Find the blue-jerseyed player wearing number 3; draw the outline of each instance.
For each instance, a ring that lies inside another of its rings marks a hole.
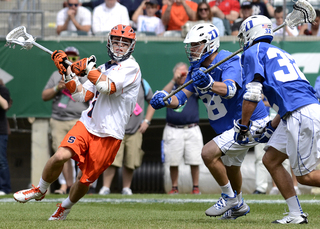
[[[307,214],[303,213],[293,186],[292,180],[289,174],[282,165],[283,161],[288,158],[299,183],[312,186],[320,186],[320,171],[315,169],[320,160],[320,153],[318,150],[320,147],[320,106],[317,99],[314,94],[315,92],[304,75],[299,69],[291,55],[284,51],[270,44],[273,38],[273,35],[271,27],[272,23],[269,18],[259,15],[248,17],[241,25],[238,36],[244,48],[244,53],[241,58],[243,69],[249,83],[245,86],[249,89],[253,85],[260,85],[262,92],[267,98],[272,108],[278,112],[278,115],[260,131],[256,134],[261,135],[256,139],[270,138],[265,148],[266,152],[263,158],[263,162],[276,184],[287,203],[289,210],[289,215],[279,220],[274,221],[273,223],[287,224],[291,223],[296,224],[308,223]],[[245,126],[242,131],[242,134],[251,127],[247,127],[250,121],[251,115],[258,101],[257,99],[244,99],[242,109],[242,115],[241,124]],[[253,95],[261,92],[250,91]]]
[[[193,80],[193,83],[189,85],[164,102],[163,99],[168,93],[164,91],[157,91],[150,102],[154,109],[159,109],[166,106],[170,108],[176,108],[184,104],[193,93],[197,92],[202,100],[206,107],[210,124],[218,135],[210,141],[203,147],[201,155],[206,166],[221,188],[222,194],[218,202],[204,212],[209,216],[218,216],[223,215],[221,219],[235,219],[238,217],[246,215],[250,210],[249,206],[243,201],[241,192],[242,178],[240,167],[249,149],[259,143],[251,140],[246,136],[242,139],[241,144],[236,143],[232,136],[240,134],[241,125],[238,125],[239,130],[233,131],[234,121],[241,118],[241,110],[243,97],[248,95],[243,87],[245,79],[243,77],[239,56],[235,56],[207,73],[204,73],[204,70],[214,65],[232,54],[228,51],[224,50],[218,51],[220,45],[218,28],[211,24],[206,23],[193,26],[187,35],[184,41],[187,55],[191,66],[186,81]],[[252,130],[264,127],[269,120],[268,114],[262,101],[260,101],[253,115],[252,122]]]

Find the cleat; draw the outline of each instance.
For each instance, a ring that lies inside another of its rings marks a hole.
[[[61,202],[60,204],[57,204],[58,209],[54,212],[54,213],[48,220],[52,221],[53,220],[65,220],[68,214],[70,213],[71,209],[68,209],[61,206]]]
[[[224,213],[220,220],[234,220],[239,217],[244,216],[249,213],[250,213],[250,207],[244,202],[242,202],[238,207],[231,209],[230,209]]]
[[[122,191],[122,195],[132,195],[133,194],[131,189],[129,188],[123,188]]]
[[[175,194],[179,194],[179,193],[178,189],[174,189],[174,187],[168,194],[172,195]]]
[[[191,193],[191,194],[200,195],[201,193],[198,187],[194,187]]]
[[[206,210],[205,214],[208,216],[219,216],[223,214],[230,209],[231,209],[237,206],[239,202],[238,201],[236,194],[236,192],[234,197],[231,197],[223,193],[222,193],[220,198],[217,202],[217,203],[213,205],[213,206]]]
[[[100,189],[99,194],[100,195],[106,195],[110,194],[110,189],[107,187],[104,186]]]
[[[269,195],[276,195],[280,194],[279,189],[276,187],[272,187],[272,188],[269,193]]]
[[[13,197],[17,202],[24,203],[30,200],[35,199],[36,201],[40,201],[44,198],[47,191],[44,193],[41,192],[39,188],[40,187],[36,187],[33,185],[31,186],[34,188],[22,190],[15,193],[14,193]]]
[[[308,215],[304,213],[298,216],[290,216],[290,212],[289,215],[284,217],[283,219],[273,221],[272,223],[281,224],[307,224],[308,222],[307,215],[308,217]]]

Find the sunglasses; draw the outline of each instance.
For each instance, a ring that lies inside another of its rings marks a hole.
[[[69,7],[76,6],[74,7],[78,7],[79,4],[76,4],[68,3]]]
[[[79,58],[79,56],[68,56],[68,60],[74,62],[78,60]]]
[[[199,8],[200,13],[202,11],[208,11],[210,9],[206,8]]]

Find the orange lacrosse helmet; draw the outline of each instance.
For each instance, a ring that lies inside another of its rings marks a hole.
[[[136,34],[132,27],[131,26],[119,24],[112,28],[109,34],[108,39],[107,46],[108,50],[108,54],[110,57],[112,59],[119,62],[119,61],[123,61],[129,58],[133,51],[134,51],[136,39]],[[115,37],[120,37],[119,45],[128,45],[129,47],[125,53],[114,52],[116,51],[114,49],[113,51],[112,38]],[[130,39],[132,43],[128,44],[128,42],[122,40],[122,38]]]

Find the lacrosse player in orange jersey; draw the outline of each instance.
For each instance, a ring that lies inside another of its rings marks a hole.
[[[77,161],[81,171],[76,182],[71,187],[69,197],[57,206],[59,207],[48,220],[65,220],[72,206],[82,198],[87,193],[90,184],[94,182],[113,162],[125,133],[125,127],[135,107],[141,80],[141,72],[138,64],[133,58],[129,58],[135,47],[136,34],[131,27],[119,24],[110,31],[107,44],[108,54],[111,60],[96,68],[96,58],[93,56],[78,61],[69,66],[64,61],[68,56],[62,51],[55,51],[51,56],[60,73],[64,75],[64,79],[67,87],[76,101],[82,102],[92,99],[92,103],[87,110],[83,111],[80,119],[65,137],[56,153],[49,159],[45,166],[38,186],[17,192],[13,195],[16,201],[24,203],[32,199],[41,200],[44,198],[48,188],[58,177],[62,170],[64,163],[71,158]],[[78,76],[83,76],[87,75],[88,80],[82,85],[79,81]]]

